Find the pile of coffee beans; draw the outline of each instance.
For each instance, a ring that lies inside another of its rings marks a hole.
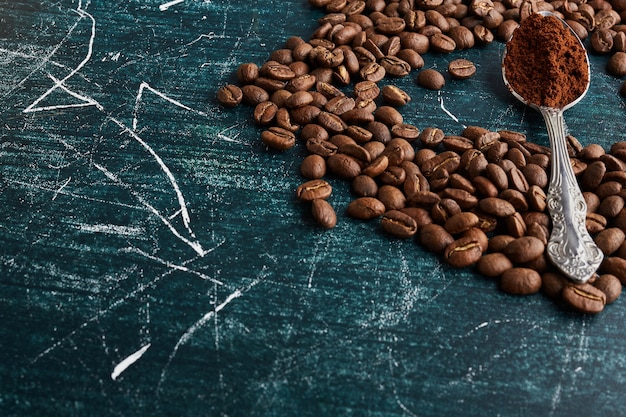
[[[499,280],[500,288],[507,293],[525,295],[542,291],[562,304],[584,313],[597,313],[619,296],[626,276],[626,142],[617,143],[607,152],[597,143],[583,147],[572,135],[567,140],[572,164],[588,205],[587,228],[606,257],[598,272],[587,284],[572,284],[549,263],[545,251],[552,224],[545,205],[550,166],[550,149],[526,140],[524,133],[505,130],[491,131],[475,125],[451,134],[431,125],[422,129],[405,122],[399,109],[411,100],[409,93],[394,85],[379,86],[382,79],[404,77],[417,70],[416,84],[434,91],[445,87],[446,77],[435,69],[423,69],[425,53],[445,54],[498,40],[507,41],[521,20],[539,10],[550,10],[566,19],[582,39],[589,38],[592,50],[611,55],[607,69],[618,77],[626,65],[626,25],[619,24],[626,15],[626,1],[593,0],[582,2],[523,0],[473,0],[469,4],[456,0],[309,0],[309,4],[327,11],[309,40],[292,36],[262,64],[242,63],[237,70],[238,85],[230,84],[218,89],[217,100],[227,108],[242,103],[253,107],[253,120],[264,128],[260,139],[269,148],[283,152],[301,143],[309,150],[300,167],[305,181],[296,189],[297,198],[310,205],[313,218],[322,228],[334,228],[338,216],[329,201],[332,191],[332,179],[350,181],[355,197],[345,209],[348,216],[365,220],[379,219],[382,230],[400,239],[413,239],[454,267],[473,267],[481,274]],[[448,76],[466,80],[474,75],[477,67],[469,60],[457,59],[449,63]]]

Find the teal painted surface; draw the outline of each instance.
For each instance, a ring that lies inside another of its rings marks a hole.
[[[339,213],[339,226],[330,232],[314,227],[306,207],[294,199],[303,147],[281,154],[264,150],[247,108],[225,111],[214,103],[214,90],[228,81],[239,62],[261,62],[290,35],[310,36],[321,13],[302,0],[235,3],[224,0],[182,1],[162,11],[159,2],[61,2],[0,2],[0,171],[1,177],[0,248],[0,410],[3,416],[563,416],[625,415],[626,303],[622,298],[596,318],[570,313],[541,295],[524,298],[502,295],[495,283],[468,270],[452,270],[410,241],[391,240],[372,222],[355,222],[342,213],[350,198],[349,185],[335,180],[332,201]],[[547,141],[539,115],[522,107],[504,90],[499,75],[500,44],[450,55],[426,55],[426,66],[445,69],[450,59],[464,56],[478,63],[478,76],[466,82],[450,82],[440,94],[415,87],[413,76],[394,82],[411,93],[413,100],[403,111],[405,120],[420,127],[437,126],[452,134],[460,133],[463,124],[524,131],[539,144]],[[620,81],[603,74],[606,57],[594,57],[591,93],[565,116],[571,132],[584,143],[623,140],[626,129],[624,101],[616,94]]]

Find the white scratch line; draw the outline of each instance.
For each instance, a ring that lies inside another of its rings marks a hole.
[[[438,100],[440,104],[441,109],[456,122],[459,123],[461,123],[464,128],[465,127],[467,127],[463,124],[462,124],[457,117],[449,111],[447,109],[444,105],[444,101],[440,91],[438,91]]]
[[[150,260],[155,261],[174,270],[176,270],[193,274],[201,278],[201,279],[213,282],[219,285],[225,285],[223,282],[211,277],[207,275],[191,269],[185,266],[176,264],[158,257],[151,255],[140,249],[136,248],[130,248],[126,250],[129,252],[134,252]],[[225,238],[215,246],[210,251],[212,251],[216,249],[225,243]],[[205,254],[210,252],[206,250]]]
[[[91,225],[87,224],[81,224],[78,226],[81,232],[97,233],[112,234],[124,236],[139,236],[145,232],[144,228],[138,227],[132,227],[120,225],[108,224],[95,224]]]
[[[184,0],[172,0],[172,1],[165,3],[164,3],[159,6],[159,10],[161,11],[165,11],[169,9],[170,7],[178,4],[184,2]]]
[[[140,349],[123,360],[116,366],[111,374],[111,379],[115,381],[124,371],[142,357],[145,353],[151,346],[149,342],[148,344],[144,346]]]
[[[208,312],[204,315],[191,326],[187,330],[179,339],[174,347],[162,372],[160,380],[157,389],[158,393],[162,384],[165,380],[166,373],[171,363],[176,356],[180,347],[189,341],[195,332],[202,328],[207,322],[234,300],[238,298],[255,286],[262,280],[259,278],[243,289],[237,289],[226,298],[222,303],[218,305],[212,310]]]
[[[154,207],[139,195],[131,191],[133,194],[141,204],[156,216],[167,226],[174,235],[190,247],[201,256],[204,256],[208,252],[204,250],[199,242],[195,241],[191,241],[180,234],[173,224]],[[94,166],[103,173],[106,177],[123,186],[125,184],[114,174],[101,165],[94,163]]]
[[[69,184],[72,178],[73,177],[69,177],[60,187],[60,188],[57,189],[52,198],[53,202],[57,197],[60,192],[61,193],[64,188]]]
[[[193,109],[176,100],[169,97],[163,93],[155,89],[145,82],[142,82],[139,87],[135,102],[135,106],[133,112],[132,130],[134,133],[137,129],[138,120],[137,113],[140,102],[142,98],[144,89],[150,91],[161,98],[179,107],[184,109],[206,117],[207,115],[206,113]]]
[[[223,35],[216,35],[215,32],[210,32],[207,34],[201,34],[199,37],[192,41],[186,44],[185,46],[189,46],[205,38],[210,40],[215,39],[223,39],[227,36]]]
[[[41,101],[48,97],[51,93],[60,88],[67,92],[70,92],[64,85],[65,82],[76,74],[90,60],[93,53],[93,46],[96,34],[96,22],[94,17],[82,9],[82,0],[79,0],[77,8],[75,11],[82,18],[87,17],[91,22],[91,33],[88,45],[88,49],[86,57],[68,74],[60,80],[57,80],[51,88],[46,91],[43,95],[38,98],[22,112],[26,113],[57,109],[76,107],[76,104],[70,105],[64,105],[44,107],[37,107]],[[71,95],[82,100],[84,97],[75,93]],[[93,105],[97,103],[92,100],[82,105]]]

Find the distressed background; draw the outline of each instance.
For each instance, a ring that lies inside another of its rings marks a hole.
[[[622,389],[626,380],[626,301],[620,299],[595,318],[571,313],[543,296],[511,297],[498,291],[496,283],[466,270],[452,270],[411,241],[394,240],[381,233],[376,222],[356,222],[342,214],[350,196],[349,185],[335,180],[332,201],[339,214],[339,226],[328,232],[314,226],[307,207],[294,199],[303,146],[282,154],[264,150],[247,107],[226,112],[213,101],[216,88],[230,81],[239,62],[261,63],[292,34],[308,38],[322,14],[303,0],[230,1],[226,0],[182,1],[172,4],[155,1],[0,1],[0,410],[3,416],[434,416],[623,415],[626,404]],[[417,88],[413,76],[393,82],[410,92],[413,101],[402,110],[406,121],[419,127],[436,126],[453,135],[467,125],[523,131],[539,144],[548,142],[540,116],[518,104],[503,87],[499,72],[502,43],[444,56],[426,54],[426,66],[445,70],[450,59],[465,57],[477,62],[478,76],[466,82],[451,82],[439,93]],[[593,56],[592,88],[585,100],[565,114],[570,130],[582,143],[610,144],[625,137],[625,103],[616,93],[621,81],[604,74],[605,57]]]

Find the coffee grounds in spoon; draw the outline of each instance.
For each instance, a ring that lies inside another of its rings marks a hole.
[[[507,80],[513,89],[529,103],[541,106],[556,108],[562,108],[575,100],[584,93],[588,82],[588,73],[585,50],[578,40],[562,22],[556,16],[543,16],[539,14],[533,14],[523,20],[506,46],[506,55],[503,63]]]

